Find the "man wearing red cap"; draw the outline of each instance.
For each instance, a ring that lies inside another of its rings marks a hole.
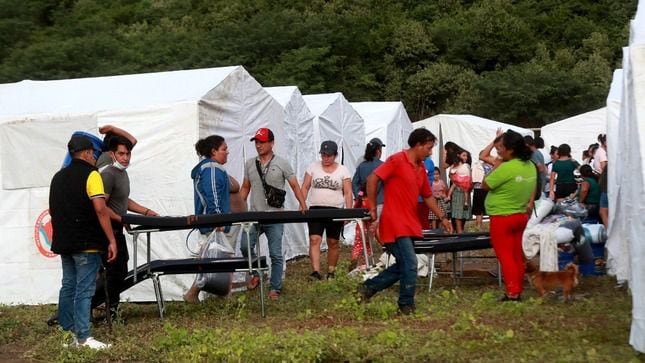
[[[244,179],[240,191],[241,196],[245,201],[250,193],[251,198],[250,203],[250,211],[263,211],[282,210],[282,206],[271,206],[267,201],[265,184],[269,187],[277,188],[283,190],[286,181],[290,186],[299,203],[299,211],[307,210],[306,204],[293,169],[287,161],[273,153],[274,135],[269,128],[260,128],[251,140],[255,145],[258,156],[248,159],[245,164]],[[242,253],[246,256],[253,251],[261,233],[265,233],[268,241],[269,254],[271,261],[271,270],[269,299],[278,300],[282,287],[283,260],[282,247],[283,224],[267,224],[251,228],[249,235],[251,252],[247,250],[247,242],[243,239],[241,248]],[[252,275],[247,288],[253,289],[258,286],[259,276]]]

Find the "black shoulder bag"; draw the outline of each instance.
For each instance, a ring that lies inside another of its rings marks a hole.
[[[257,170],[262,182],[263,188],[265,193],[265,197],[268,205],[275,208],[282,208],[284,204],[286,193],[286,191],[272,186],[266,183],[265,176],[261,169],[260,163],[258,159],[255,160]],[[267,165],[267,171],[269,166],[271,161]]]

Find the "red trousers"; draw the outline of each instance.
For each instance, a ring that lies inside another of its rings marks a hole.
[[[522,238],[525,227],[528,221],[528,216],[525,212],[506,216],[490,216],[490,232],[491,242],[501,267],[502,275],[505,284],[507,296],[512,297],[517,297],[522,293],[525,270],[525,259],[522,247]]]

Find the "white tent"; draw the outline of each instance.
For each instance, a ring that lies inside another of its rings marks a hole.
[[[541,128],[541,136],[544,140],[547,148],[550,145],[558,146],[565,143],[571,146],[571,155],[574,160],[582,161],[582,152],[588,149],[589,145],[597,142],[597,135],[606,133],[606,125],[607,121],[606,114],[607,108],[603,108],[591,111],[549,124]]]
[[[314,140],[313,123],[314,116],[307,106],[298,88],[294,86],[286,86],[284,87],[266,87],[265,90],[282,106],[285,132],[285,140],[278,140],[279,144],[284,142],[285,149],[289,151],[284,156],[293,167],[300,184],[302,183],[306,169],[316,158],[317,150]],[[287,259],[299,256],[308,255],[308,232],[306,223],[286,224],[284,228],[284,254]],[[288,192],[284,208],[297,210],[299,206],[293,194]]]
[[[622,68],[614,71],[611,87],[607,99],[607,120],[608,160],[610,160],[608,168],[608,188],[609,210],[607,250],[607,270],[610,275],[615,275],[618,281],[627,281],[629,278],[630,268],[628,250],[628,246],[623,238],[620,238],[619,229],[614,227],[614,223],[618,222],[616,218],[617,205],[620,186],[618,163],[625,155],[626,151],[620,145],[619,128],[623,106],[622,101],[624,82],[623,83],[624,74]],[[629,52],[628,48],[624,48],[624,60],[627,61]]]
[[[639,2],[636,18],[630,24],[630,42],[628,52],[624,53],[623,65],[624,81],[621,116],[618,129],[618,140],[608,140],[608,147],[612,148],[612,143],[620,148],[618,159],[609,161],[609,167],[618,170],[618,195],[609,195],[610,199],[616,198],[615,211],[609,211],[614,214],[612,229],[628,246],[630,266],[629,285],[632,291],[632,321],[630,337],[630,344],[638,351],[645,352],[645,247],[642,242],[645,231],[645,168],[645,19],[645,3]]]
[[[462,115],[440,114],[423,120],[412,123],[414,128],[419,128],[423,127],[431,131],[438,139],[438,144],[443,145],[450,140],[471,153],[475,160],[480,152],[495,138],[496,130],[500,128],[504,130],[511,129],[523,135],[528,135],[533,136],[533,131],[508,124],[471,115]],[[443,148],[434,148],[432,156],[435,165],[439,166],[440,154],[443,153]]]
[[[365,145],[365,128],[363,120],[341,93],[332,93],[328,94],[305,95],[303,97],[308,107],[315,117],[313,121],[314,131],[314,140],[317,152],[321,142],[327,140],[333,140],[338,144],[339,150],[339,154],[338,161],[347,167],[352,174],[360,161],[364,151]]]
[[[0,264],[0,273],[5,277],[0,294],[0,303],[12,304],[56,303],[61,274],[59,258],[48,255],[50,234],[47,214],[49,183],[65,155],[67,142],[73,131],[82,130],[97,134],[98,125],[112,124],[127,130],[140,140],[133,153],[132,166],[128,169],[131,181],[131,197],[163,215],[188,215],[194,213],[190,170],[199,161],[193,146],[198,139],[213,134],[225,136],[230,152],[227,168],[231,175],[241,181],[243,176],[243,160],[257,154],[250,139],[259,127],[270,127],[278,140],[286,140],[282,107],[240,66],[232,67],[55,81],[29,81],[0,85],[0,227],[2,260]],[[187,230],[152,234],[152,259],[188,257],[186,242]],[[166,298],[178,299],[192,281],[192,277],[177,275],[163,277]],[[126,292],[125,297],[135,300],[153,300],[152,284],[148,281]],[[285,156],[289,151],[284,144],[276,143],[276,152]],[[145,253],[139,248],[138,263],[145,262]]]
[[[408,147],[407,142],[408,137],[412,129],[412,124],[408,115],[402,102],[351,102],[350,104],[358,113],[363,118],[365,125],[365,135],[366,143],[373,138],[377,137],[381,139],[386,145],[383,149],[382,159],[386,159],[390,155]]]

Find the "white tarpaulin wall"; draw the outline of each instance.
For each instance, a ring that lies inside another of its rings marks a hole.
[[[597,142],[597,135],[606,133],[606,125],[607,121],[606,114],[606,107],[591,111],[549,124],[541,128],[541,136],[545,142],[545,149],[548,149],[550,145],[558,146],[565,143],[571,146],[571,154],[572,158],[578,161],[582,161],[582,152],[588,149],[589,145]]]
[[[365,135],[366,143],[373,138],[377,137],[381,139],[386,145],[383,149],[382,159],[384,160],[390,155],[408,147],[407,142],[408,137],[412,130],[412,124],[408,115],[402,102],[351,102],[350,104],[358,113],[363,118],[365,125]]]
[[[38,82],[26,81],[0,86],[0,218],[1,252],[4,257],[0,263],[0,273],[4,276],[0,298],[2,304],[31,304],[56,302],[61,278],[60,258],[46,256],[49,249],[47,215],[39,225],[36,220],[48,209],[49,181],[61,164],[72,132],[80,130],[96,134],[99,125],[112,124],[127,130],[140,140],[133,152],[132,166],[128,170],[131,181],[131,197],[163,215],[188,215],[194,213],[190,170],[199,161],[193,146],[198,139],[216,133],[226,138],[230,152],[227,168],[232,176],[242,181],[244,159],[256,155],[253,143],[249,141],[259,127],[270,127],[278,140],[286,138],[283,122],[283,108],[240,66],[232,67],[97,78]],[[184,242],[189,231],[178,231],[152,234],[152,258],[180,258],[189,256]],[[177,300],[192,281],[192,276],[170,275],[162,278],[166,298]],[[124,298],[140,301],[154,299],[152,284],[147,281],[125,292]],[[286,155],[289,151],[281,143],[276,143],[276,153]],[[138,264],[145,262],[144,250],[139,248]],[[42,172],[34,172],[32,165],[43,165]],[[46,150],[36,154],[34,150]]]
[[[284,145],[287,152],[281,156],[288,160],[292,166],[298,179],[298,183],[302,184],[305,172],[310,163],[316,160],[317,149],[314,141],[313,122],[314,116],[307,106],[298,88],[294,86],[286,86],[284,87],[266,87],[265,90],[282,106],[285,132],[285,140],[276,140],[276,144],[280,143]],[[297,224],[285,224],[284,229],[284,254],[286,259],[301,256],[308,255],[309,242],[307,224],[302,222]],[[285,208],[295,210],[300,207],[293,193],[287,193]]]
[[[608,274],[615,276],[618,281],[625,281],[629,280],[630,269],[628,245],[625,240],[621,238],[619,228],[616,228],[615,222],[619,222],[616,217],[618,197],[620,188],[619,160],[625,157],[626,150],[621,147],[619,133],[619,128],[623,106],[622,101],[624,82],[623,83],[624,73],[622,69],[614,70],[613,78],[607,100],[607,115],[608,171],[608,193],[609,207],[608,230],[608,239],[606,244],[607,254],[607,268]],[[624,48],[623,51],[625,62],[629,58],[628,53],[628,48]]]
[[[496,130],[500,128],[506,130],[511,129],[523,135],[534,135],[533,131],[508,124],[471,115],[463,115],[441,114],[420,121],[414,122],[413,125],[414,129],[423,127],[431,131],[438,139],[438,145],[443,145],[450,140],[471,153],[475,160],[480,152],[495,138]],[[433,150],[432,158],[436,166],[439,166],[440,154],[444,152],[442,146]]]
[[[322,141],[329,140],[335,141],[338,145],[339,149],[339,153],[337,161],[340,162],[348,168],[352,175],[360,162],[364,151],[365,130],[364,121],[360,116],[352,107],[341,93],[331,93],[329,94],[304,95],[303,97],[308,107],[314,116],[313,123],[315,148],[317,153]]]
[[[628,247],[631,272],[629,276],[629,285],[632,291],[632,321],[630,337],[630,344],[638,351],[645,352],[645,246],[642,242],[645,232],[645,170],[645,3],[639,2],[636,18],[630,24],[630,41],[629,48],[623,61],[624,84],[622,101],[623,107],[618,129],[618,139],[615,144],[620,146],[623,156],[618,155],[619,159],[609,161],[609,168],[616,168],[619,173],[619,188],[612,230],[616,228],[617,238],[623,239]],[[608,139],[608,148],[613,144]]]

